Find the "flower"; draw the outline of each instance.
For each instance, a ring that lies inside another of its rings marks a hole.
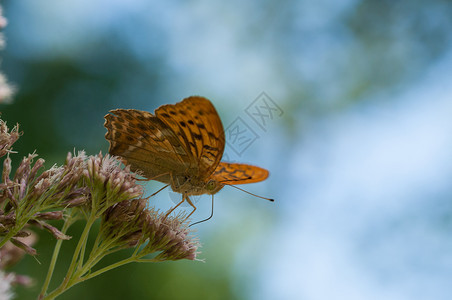
[[[80,152],[75,157],[69,152],[65,164],[60,167],[54,166],[38,175],[39,171],[44,167],[44,160],[40,158],[33,162],[38,155],[34,153],[24,157],[11,178],[11,160],[9,156],[3,161],[2,181],[0,185],[0,203],[7,201],[8,205],[3,204],[3,208],[0,212],[0,236],[10,239],[14,245],[23,249],[30,254],[35,254],[35,250],[22,244],[20,240],[14,238],[28,236],[28,232],[22,230],[26,224],[33,225],[46,230],[53,234],[58,239],[69,239],[70,237],[64,234],[53,226],[47,223],[48,220],[63,219],[63,210],[67,208],[82,205],[90,198],[90,190],[82,185],[83,172],[86,168],[86,156],[84,152]]]
[[[10,179],[11,167],[11,160],[8,156],[4,162],[4,166],[2,176],[3,182],[1,186],[0,203],[7,199],[16,210],[20,206],[20,211],[26,213],[33,211],[40,212],[51,209],[62,208],[69,206],[82,205],[88,196],[89,192],[86,187],[80,187],[79,183],[82,177],[83,172],[86,168],[86,155],[81,151],[78,156],[73,156],[69,154],[65,165],[58,167],[54,166],[37,176],[38,172],[44,165],[44,160],[40,158],[33,164],[33,160],[38,156],[35,154],[30,154],[22,160],[12,179]]]
[[[115,247],[125,248],[126,247],[133,247],[137,245],[142,238],[143,234],[143,228],[147,220],[148,212],[146,208],[147,200],[145,199],[136,199],[134,200],[128,200],[117,203],[112,206],[103,214],[99,234],[103,236],[103,240],[116,241],[111,244]]]
[[[5,300],[13,299],[13,294],[11,290],[11,286],[14,279],[14,274],[6,274],[2,271],[0,269],[0,299]]]
[[[116,203],[132,199],[141,196],[143,192],[143,187],[136,182],[136,178],[134,173],[130,171],[130,167],[126,166],[124,169],[120,167],[120,161],[114,157],[107,154],[104,157],[101,152],[98,155],[89,157],[87,161],[87,167],[83,172],[85,180],[87,181],[87,186],[91,189],[92,203],[97,209],[100,216],[107,209]]]
[[[6,124],[7,123],[0,119],[0,157],[4,156],[6,154],[11,152],[11,148],[13,144],[17,141],[21,134],[19,131],[18,125],[14,126],[12,130],[10,132]],[[1,75],[0,78],[0,93],[2,88],[1,85],[2,85],[1,80]]]
[[[160,213],[151,208],[146,208],[146,203],[147,199],[135,199],[137,200],[123,201],[118,203],[109,208],[103,216],[100,229],[100,233],[102,236],[102,242],[108,245],[112,248],[120,248],[139,247],[144,246],[140,252],[138,257],[142,257],[152,253],[159,252],[154,259],[158,261],[186,259],[195,260],[199,243],[189,235],[189,230],[183,216],[167,217],[165,213]]]
[[[145,226],[144,233],[148,240],[148,243],[142,252],[152,253],[157,251],[161,251],[154,259],[159,261],[184,259],[195,260],[198,253],[197,250],[199,246],[198,241],[192,238],[186,222],[186,218],[181,215],[167,217],[166,214],[161,214],[151,209],[149,212],[148,220]]]
[[[36,183],[33,187],[32,196],[33,199],[40,199],[44,206],[49,207],[71,207],[84,204],[89,195],[88,188],[79,186],[80,181],[86,168],[86,154],[81,150],[76,157],[69,152],[67,156],[65,165],[58,167],[54,167],[44,172],[36,179]],[[35,168],[35,167],[31,170],[31,174],[37,174],[32,172]]]
[[[12,242],[7,242],[4,246],[0,248],[0,280],[1,284],[18,284],[26,286],[30,286],[33,282],[31,278],[25,275],[20,275],[13,273],[4,273],[3,271],[8,268],[13,266],[17,263],[22,259],[26,252],[20,248],[15,246]],[[23,238],[19,238],[16,240],[20,240],[22,244],[26,245],[32,249],[31,246],[35,243],[37,239],[37,235],[30,231],[28,236]],[[1,298],[4,297],[4,291],[5,285],[0,288],[0,299],[8,299],[6,298]]]
[[[15,265],[17,263],[23,258],[25,252],[19,248],[13,245],[12,243],[8,242],[4,246],[0,248],[0,270],[4,270]],[[37,241],[37,235],[32,232],[26,237],[16,239],[19,240],[24,244],[30,247]]]

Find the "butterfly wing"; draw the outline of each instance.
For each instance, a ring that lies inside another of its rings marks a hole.
[[[187,97],[181,102],[174,104],[164,105],[155,110],[155,115],[165,123],[175,134],[178,138],[180,143],[188,150],[188,155],[192,156],[189,173],[194,174],[201,179],[209,177],[215,170],[222,157],[225,145],[224,132],[223,126],[217,112],[212,104],[208,99],[197,96]]]
[[[109,153],[124,158],[134,171],[142,171],[144,176],[149,179],[160,176],[154,179],[166,183],[170,183],[170,174],[179,174],[193,164],[194,160],[190,154],[170,127],[160,119],[148,112],[131,109],[115,109],[105,116],[106,121],[104,125],[108,130],[105,136],[110,144]]]
[[[259,182],[264,180],[268,177],[269,173],[267,170],[256,166],[245,164],[234,163],[220,162],[218,166],[210,178],[218,181],[223,184],[231,184],[231,185],[252,183]]]

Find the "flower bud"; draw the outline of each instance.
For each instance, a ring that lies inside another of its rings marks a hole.
[[[24,243],[19,240],[15,238],[11,238],[11,240],[10,241],[16,246],[23,250],[28,254],[33,256],[37,254],[37,251],[33,248],[25,243]]]
[[[50,211],[52,212],[48,212],[38,213],[33,216],[37,219],[44,220],[61,220],[63,217],[63,211]]]
[[[51,233],[56,239],[68,240],[72,238],[73,237],[64,234],[55,227],[43,221],[34,219],[35,220],[30,220],[29,223],[37,226],[41,228],[45,229]]]
[[[11,172],[11,160],[9,156],[7,157],[6,157],[3,163],[2,180],[2,181],[6,183],[9,179],[9,176]]]

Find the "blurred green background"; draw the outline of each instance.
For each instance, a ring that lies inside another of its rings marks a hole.
[[[218,1],[75,0],[61,1],[1,1],[9,24],[5,30],[6,48],[2,53],[2,71],[19,88],[13,103],[0,105],[1,116],[10,125],[19,123],[24,134],[13,148],[19,153],[12,156],[16,164],[26,154],[35,151],[46,160],[46,167],[63,163],[68,151],[85,149],[89,155],[107,151],[103,116],[112,108],[131,108],[152,111],[160,105],[177,102],[190,95],[202,95],[212,100],[226,128],[232,129],[239,124],[247,130],[246,144],[234,144],[233,130],[225,132],[229,142],[224,155],[229,160],[255,164],[270,169],[268,181],[244,187],[249,191],[277,199],[273,204],[229,188],[216,195],[214,219],[196,226],[204,262],[178,262],[127,265],[72,288],[60,299],[250,299],[450,299],[452,295],[452,151],[452,53],[451,48],[452,2],[444,0],[416,1],[327,0],[222,2]],[[33,276],[38,283],[30,289],[16,288],[17,299],[36,299],[56,240],[40,231],[37,261],[27,256],[13,271]],[[200,197],[194,221],[208,217],[211,208],[209,197]],[[174,195],[163,191],[150,204],[163,209],[171,207]],[[55,277],[62,276],[70,258],[70,252],[64,252]],[[152,192],[162,185],[148,183],[148,192]],[[72,249],[75,239],[65,243],[63,250]],[[74,227],[70,233],[76,237],[81,228]],[[262,112],[262,118],[251,113]],[[263,103],[275,110],[267,110]]]

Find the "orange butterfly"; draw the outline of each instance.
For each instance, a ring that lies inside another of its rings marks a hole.
[[[196,208],[188,196],[208,194],[214,195],[226,185],[251,183],[263,181],[268,177],[269,172],[262,168],[245,164],[220,162],[225,146],[223,126],[217,112],[212,104],[208,99],[197,96],[191,96],[178,103],[165,105],[156,109],[154,115],[148,112],[132,109],[115,109],[105,116],[106,121],[104,125],[108,131],[105,136],[110,144],[109,153],[123,158],[131,167],[132,171],[139,171],[149,180],[153,179],[166,184],[164,188],[170,185],[173,191],[182,194],[182,200],[166,214],[169,214],[185,200],[194,208],[187,218],[193,214]]]

